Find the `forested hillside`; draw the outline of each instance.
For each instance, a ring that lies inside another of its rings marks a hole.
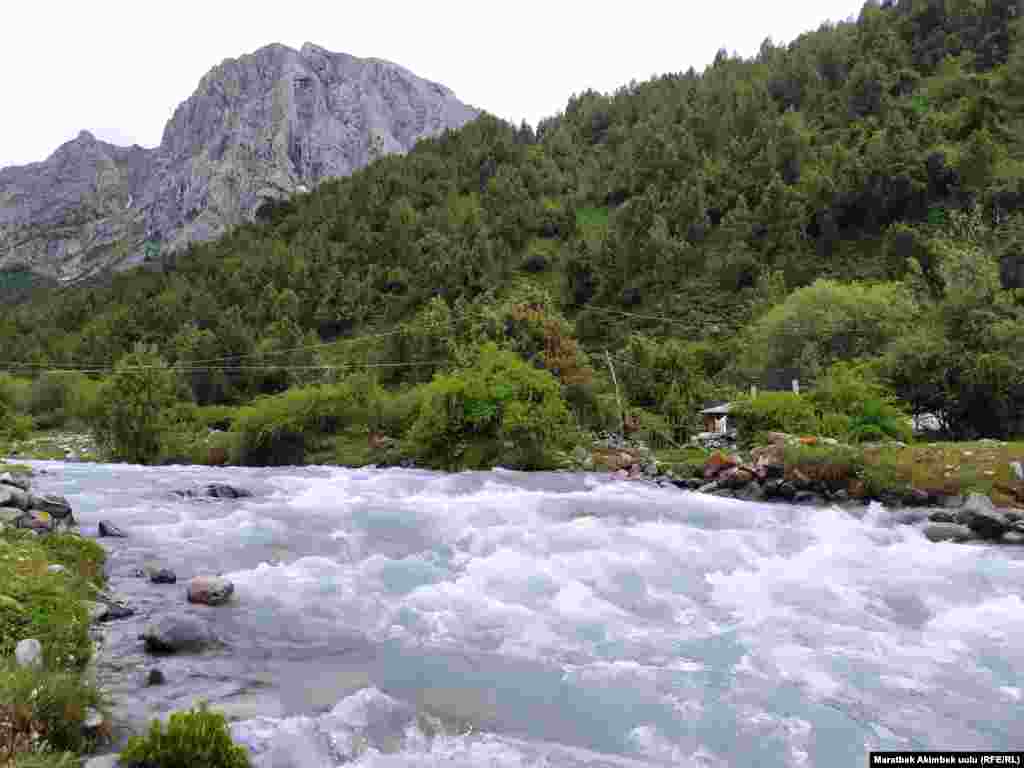
[[[490,341],[554,375],[578,428],[607,426],[612,393],[603,351],[615,358],[628,406],[674,440],[686,439],[697,404],[794,374],[812,383],[846,360],[913,411],[937,413],[953,437],[1003,436],[1024,431],[1024,43],[1021,0],[903,0],[865,6],[856,22],[826,25],[783,47],[767,41],[749,61],[721,52],[710,67],[627,85],[611,95],[583,93],[535,130],[484,116],[460,130],[421,143],[406,157],[384,157],[355,175],[259,212],[259,221],[209,244],[89,288],[43,289],[0,314],[0,340],[7,370],[27,375],[52,367],[105,373],[143,341],[183,376],[197,405],[248,403],[253,397],[347,378],[322,366],[353,366],[395,392],[477,363]],[[475,400],[501,404],[502,394]]]

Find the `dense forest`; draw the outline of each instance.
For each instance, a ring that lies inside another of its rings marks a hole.
[[[450,405],[461,396],[461,430],[516,444],[547,423],[581,431],[615,427],[618,385],[630,418],[653,434],[680,443],[695,427],[696,409],[708,400],[787,382],[857,380],[906,413],[934,413],[951,438],[1005,437],[1024,432],[1024,8],[1020,0],[902,0],[865,5],[857,20],[823,26],[782,47],[768,40],[747,60],[722,51],[705,71],[669,74],[604,95],[588,91],[570,98],[564,112],[530,128],[487,117],[419,145],[405,157],[386,156],[349,178],[325,183],[307,195],[260,208],[256,221],[223,237],[90,286],[36,289],[0,313],[3,367],[60,400],[61,381],[109,380],[119,360],[122,374],[159,369],[177,377],[168,402],[187,403],[193,412],[250,404],[236,418],[272,421],[306,408],[291,431],[340,429],[336,390],[360,405],[364,429],[407,433],[425,453],[443,430],[458,444]],[[283,459],[253,449],[252,462]],[[390,393],[387,408],[373,405],[380,392]],[[196,418],[174,408],[176,424]]]

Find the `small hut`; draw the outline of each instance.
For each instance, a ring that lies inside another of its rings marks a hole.
[[[729,421],[728,416],[732,407],[732,403],[723,403],[712,407],[704,409],[700,412],[704,422],[704,429],[705,433],[718,434],[727,434],[729,431]]]

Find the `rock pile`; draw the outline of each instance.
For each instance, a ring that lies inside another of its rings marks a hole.
[[[49,495],[38,496],[31,493],[31,484],[28,478],[5,471],[0,476],[0,529],[7,526],[32,530],[41,535],[63,530],[70,531],[77,526],[70,503],[63,496]]]

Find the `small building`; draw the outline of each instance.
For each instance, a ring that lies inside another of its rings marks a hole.
[[[729,431],[729,414],[733,403],[723,403],[700,411],[704,422],[704,432],[712,434],[727,434]]]

